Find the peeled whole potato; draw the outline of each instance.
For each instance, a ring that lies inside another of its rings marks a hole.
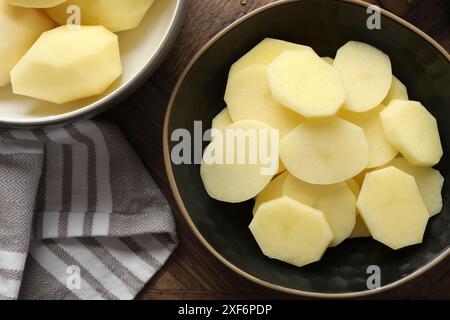
[[[374,108],[381,104],[386,97],[391,86],[392,78],[392,72],[391,63],[389,57],[381,51],[374,47],[361,42],[349,41],[337,51],[333,66],[341,73],[347,92],[347,99],[344,107],[355,112],[364,112]]]
[[[262,65],[252,65],[235,72],[230,72],[227,85],[224,99],[228,106],[228,110],[233,121],[249,119],[261,121],[280,131],[280,136],[282,137],[298,125],[302,121],[302,117],[278,103],[272,98],[267,77],[267,67]]]
[[[288,197],[283,197],[267,202],[261,205],[255,215],[249,227],[254,237],[262,251],[267,257],[277,259],[296,266],[300,267],[320,260],[333,237],[333,234],[322,212],[300,203]]]
[[[429,217],[429,214],[423,201],[416,183],[414,177],[392,166],[367,173],[357,202],[357,206],[360,213],[367,225],[373,238],[395,250],[408,246],[421,243]]]
[[[390,143],[385,134],[384,131],[379,114],[386,106],[381,105],[376,108],[364,113],[353,112],[346,110],[342,110],[339,115],[344,119],[353,123],[363,129],[369,146],[369,157],[368,168],[375,168],[383,165],[394,159],[398,152],[396,148]]]
[[[323,117],[336,115],[336,114],[346,99],[347,95],[341,76],[338,71],[323,60],[313,51],[305,50],[301,51],[297,50],[285,51],[270,64],[267,70],[268,79],[273,98],[281,104],[306,117]]]
[[[439,162],[443,154],[436,118],[419,102],[398,100],[393,100],[380,114],[383,127],[386,135],[388,139],[412,165],[428,167],[432,167]]]
[[[153,3],[153,0],[69,0],[59,5],[45,10],[53,20],[62,25],[66,25],[68,16],[67,12],[67,8],[74,5],[79,7],[81,11],[81,25],[101,25],[113,32],[117,32],[132,29],[137,27]]]
[[[326,118],[328,119],[306,120],[282,139],[280,145],[280,153],[283,163],[289,172],[299,179],[312,184],[332,184],[342,182],[351,178],[358,174],[367,167],[369,154],[369,147],[363,129],[345,120],[338,118]]]
[[[397,78],[393,75],[392,82],[392,83],[388,93],[382,104],[386,106],[393,100],[409,100],[409,98],[406,86]]]
[[[103,27],[83,27],[75,29],[62,26],[61,27],[45,32],[22,58],[11,71],[12,84],[14,93],[32,97],[59,104],[103,93],[121,74],[122,70],[117,36]]]
[[[274,129],[261,122],[253,120],[242,120],[233,123],[227,129],[227,136],[223,139],[213,139],[204,152],[203,159],[200,170],[201,177],[205,188],[210,197],[217,200],[232,203],[236,203],[250,200],[258,194],[267,186],[278,169],[279,154],[277,153],[271,161],[276,161],[274,171],[266,170],[270,167],[268,163],[264,163],[258,155],[265,149],[271,150],[273,144],[278,143],[278,140],[273,142],[271,136],[265,135]],[[236,133],[236,137],[232,137],[228,133]],[[260,139],[264,137],[269,139]],[[253,136],[253,140],[249,137]]]
[[[282,191],[284,183],[289,173],[285,172],[278,176],[273,179],[256,197],[254,206],[253,210],[253,214],[255,214],[260,206],[264,203],[273,200],[282,196]]]
[[[334,236],[329,246],[336,246],[349,237],[355,225],[356,213],[355,206],[356,198],[345,182],[331,185],[314,185],[303,182],[288,174],[282,186],[282,195],[296,200],[305,205],[315,208],[323,213],[332,231]]]
[[[229,114],[228,109],[229,108],[224,108],[220,113],[216,115],[216,116],[212,121],[212,129],[215,129],[221,131],[224,136],[225,132],[226,128],[232,124],[233,122]]]
[[[420,167],[411,165],[405,158],[396,158],[389,164],[395,167],[414,177],[423,200],[431,217],[441,212],[443,206],[442,197],[442,190],[444,178],[437,169]]]
[[[44,31],[51,29],[54,23],[43,13],[35,9],[28,9],[9,5],[6,0],[0,0],[0,87],[7,86],[10,82],[10,71]]]
[[[67,0],[8,0],[9,4],[16,6],[19,6],[29,8],[47,8],[56,6],[66,1]]]
[[[267,66],[285,50],[306,50],[313,51],[310,47],[297,44],[281,40],[269,38],[267,38],[262,41],[246,54],[233,64],[231,68],[230,73],[237,72],[251,65],[263,65]]]

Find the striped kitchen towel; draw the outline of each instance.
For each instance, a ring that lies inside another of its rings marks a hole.
[[[132,299],[165,262],[178,243],[174,223],[169,205],[139,159],[116,127],[108,122],[85,121],[59,128],[25,130],[13,129],[0,129],[0,299]]]

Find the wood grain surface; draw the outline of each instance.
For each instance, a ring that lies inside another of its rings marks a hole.
[[[174,46],[164,62],[150,79],[138,90],[125,101],[105,115],[117,123],[131,143],[144,163],[171,203],[174,211],[181,243],[162,270],[149,282],[138,298],[143,299],[290,299],[297,297],[273,291],[252,283],[233,272],[223,265],[205,249],[190,230],[177,208],[170,191],[163,164],[162,145],[162,129],[164,116],[170,95],[181,73],[196,52],[212,37],[232,22],[257,8],[273,1],[269,0],[187,0],[187,10],[183,27]],[[396,12],[430,35],[450,51],[450,26],[447,0],[419,0],[412,3],[408,0],[371,0],[371,2]],[[392,299],[401,298],[450,299],[450,258],[426,274],[400,287],[371,297]],[[406,2],[407,6],[399,5],[398,2]]]

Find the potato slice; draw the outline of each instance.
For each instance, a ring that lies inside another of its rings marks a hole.
[[[103,93],[121,74],[122,70],[117,36],[103,27],[83,27],[75,29],[62,26],[44,33],[11,71],[11,76],[14,93],[28,96],[60,104]]]
[[[237,203],[252,199],[268,185],[278,168],[278,161],[279,157],[278,152],[272,160],[276,161],[275,165],[274,172],[268,172],[269,164],[259,157],[260,153],[265,152],[264,148],[270,150],[279,141],[272,141],[270,134],[267,136],[273,128],[261,122],[253,120],[241,120],[234,123],[227,128],[227,134],[224,139],[214,139],[205,150],[200,170],[201,177],[205,188],[210,197],[224,202]],[[234,133],[236,137],[231,136],[230,133]]]
[[[56,6],[66,1],[67,0],[8,0],[9,4],[16,6],[19,6],[29,8],[47,8]]]
[[[260,206],[249,227],[263,253],[270,258],[277,259],[299,267],[315,262],[320,260],[331,240],[333,235],[322,212],[302,204],[288,197],[284,197],[264,203]]]
[[[230,73],[237,72],[251,65],[268,65],[284,51],[287,50],[303,50],[314,51],[309,47],[281,40],[269,38],[267,38],[262,41],[250,51],[241,58],[235,63],[232,65]]]
[[[393,100],[409,100],[407,89],[405,85],[397,78],[394,76],[392,76],[392,83],[389,91],[388,94],[382,103],[383,105],[387,106]]]
[[[398,152],[396,148],[390,143],[385,134],[384,131],[379,114],[386,106],[381,105],[376,108],[364,113],[360,113],[343,110],[340,112],[340,116],[344,119],[349,121],[362,128],[366,136],[369,148],[369,157],[368,168],[375,168],[383,165],[394,159]]]
[[[282,139],[280,145],[280,152],[281,158],[288,171],[299,179],[312,184],[331,184],[345,181],[360,173],[363,169],[367,167],[369,152],[368,144],[363,130],[359,127],[345,120],[337,118],[330,118],[318,120],[306,120]]]
[[[270,88],[274,99],[283,105],[306,117],[323,117],[335,115],[345,101],[347,94],[341,77],[338,71],[324,61],[312,51],[306,50],[298,51],[285,51],[269,65],[267,72]]]
[[[395,250],[422,242],[429,215],[421,196],[414,177],[409,175],[398,169],[393,166],[371,172],[366,175],[357,203],[357,206],[360,213],[367,225],[373,238]]]
[[[369,230],[361,215],[359,215],[356,217],[356,221],[355,226],[350,236],[348,237],[351,239],[356,238],[360,238],[371,237],[370,231]]]
[[[222,132],[223,136],[225,133],[225,129],[233,123],[228,111],[228,108],[224,108],[220,113],[216,115],[216,116],[212,121],[212,129],[216,129]]]
[[[354,41],[350,41],[338,50],[334,62],[333,66],[341,72],[348,95],[344,105],[346,109],[356,112],[364,112],[372,109],[378,106],[386,97],[391,86],[392,78],[392,72],[391,63],[389,57],[381,51],[370,45],[363,43]]]
[[[322,57],[322,59],[330,65],[333,65],[334,61],[334,59],[329,57]]]
[[[0,87],[10,84],[10,72],[13,67],[17,63],[43,32],[52,28],[53,23],[46,15],[39,11],[34,9],[27,9],[8,5],[7,0],[0,0],[0,83]]]
[[[427,110],[420,102],[411,101],[393,100],[380,114],[381,119],[384,130],[388,139],[402,154],[411,164],[418,166],[431,167],[438,163],[443,155],[443,151],[441,143],[436,119]]]
[[[250,119],[257,120],[265,123],[280,131],[280,136],[284,136],[301,122],[302,118],[294,112],[286,108],[277,102],[272,98],[267,78],[267,67],[262,65],[252,65],[237,72],[230,73],[225,94],[225,98],[231,118],[235,121]]]
[[[255,204],[253,210],[253,214],[255,215],[260,206],[264,203],[273,200],[282,196],[282,189],[285,181],[289,173],[284,172],[273,179],[257,196],[255,200]]]
[[[132,29],[137,27],[153,3],[153,0],[69,0],[59,5],[45,10],[53,20],[62,25],[66,24],[68,16],[67,9],[70,6],[75,5],[79,7],[81,11],[81,25],[101,25],[113,32],[117,32]]]
[[[349,237],[355,225],[356,213],[355,208],[356,198],[345,182],[331,185],[314,185],[303,182],[288,174],[282,188],[282,195],[290,197],[308,206],[315,208],[323,213],[332,231],[334,236],[329,246],[336,246]]]
[[[414,177],[416,181],[420,193],[430,215],[433,216],[441,212],[443,206],[442,197],[442,191],[444,179],[438,170],[430,168],[419,167],[411,165],[405,158],[395,158],[390,164],[395,167]]]

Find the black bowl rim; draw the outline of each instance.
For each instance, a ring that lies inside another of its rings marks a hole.
[[[255,283],[274,290],[295,295],[313,298],[352,298],[368,296],[386,291],[399,286],[418,277],[437,265],[450,255],[450,247],[445,250],[441,254],[412,273],[405,277],[376,289],[352,292],[338,293],[323,293],[289,288],[260,279],[255,276],[248,273],[232,263],[219,253],[203,236],[193,222],[181,198],[174,176],[170,160],[169,139],[169,121],[173,106],[179,90],[192,68],[207,50],[226,34],[243,22],[261,13],[276,7],[290,3],[305,1],[306,0],[281,0],[263,6],[238,19],[218,33],[203,46],[196,54],[184,70],[179,79],[172,93],[165,115],[163,131],[163,145],[164,163],[171,190],[176,201],[178,207],[189,226],[195,235],[210,253],[230,269],[245,278]],[[417,34],[423,39],[429,43],[443,55],[450,64],[450,54],[436,41],[424,32],[405,20],[394,14],[384,9],[380,8],[382,15],[389,18]],[[358,0],[331,0],[334,1],[346,2],[368,8],[371,4]]]

